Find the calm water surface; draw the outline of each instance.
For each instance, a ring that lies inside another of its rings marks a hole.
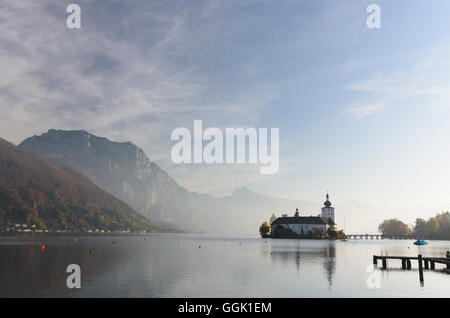
[[[450,275],[444,271],[444,265],[436,265],[437,271],[425,271],[425,285],[421,286],[418,278],[417,263],[413,261],[413,270],[402,272],[400,261],[390,261],[388,272],[372,268],[372,255],[383,253],[390,255],[417,255],[420,250],[409,241],[338,241],[262,239],[257,237],[231,238],[188,235],[150,235],[146,236],[61,237],[37,238],[26,237],[16,238],[6,237],[0,239],[0,297],[450,297]],[[78,264],[81,268],[81,289],[67,289],[66,284],[66,267],[70,264]],[[430,241],[429,245],[420,249],[424,256],[443,257],[450,248],[450,242]],[[45,249],[41,251],[41,244],[45,244]],[[90,249],[94,250],[93,254],[88,253]]]

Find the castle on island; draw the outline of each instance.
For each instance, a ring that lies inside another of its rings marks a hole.
[[[327,192],[325,204],[321,209],[321,214],[317,216],[301,216],[297,208],[293,216],[289,216],[285,214],[278,218],[272,216],[270,224],[270,233],[266,236],[274,238],[326,238],[329,227],[335,227],[335,210],[331,203]]]

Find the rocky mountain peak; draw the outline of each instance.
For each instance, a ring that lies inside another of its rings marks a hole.
[[[164,171],[147,157],[143,150],[130,142],[115,142],[103,137],[99,137],[83,130],[68,131],[51,129],[46,133],[28,138],[21,143],[20,147],[30,150],[45,156],[55,163],[61,166],[70,166],[82,173],[103,189],[124,201],[143,215],[160,222],[174,223],[197,231],[201,222],[197,209],[189,192],[178,184]]]
[[[155,173],[164,173],[155,163],[151,162],[142,149],[130,142],[117,142],[111,141],[106,138],[96,136],[84,130],[60,130],[50,129],[48,132],[41,135],[28,138],[21,143],[20,146],[31,150],[51,155],[63,156],[69,158],[85,156],[92,159],[95,157],[96,159],[106,161],[109,167],[121,168],[133,173],[140,180],[144,180]]]

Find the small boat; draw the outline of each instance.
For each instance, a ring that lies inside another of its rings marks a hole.
[[[414,242],[414,245],[426,245],[429,243],[424,240],[418,240]]]

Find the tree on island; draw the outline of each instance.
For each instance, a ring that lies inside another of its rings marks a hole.
[[[328,223],[329,226],[327,230],[327,238],[330,239],[344,239],[345,237],[345,232],[344,234],[343,230],[336,230],[336,224],[331,220],[333,219],[329,218]]]
[[[263,237],[268,235],[270,230],[270,226],[267,221],[266,221],[261,224],[263,225],[261,225],[259,230],[262,237]]]
[[[378,230],[384,235],[411,235],[412,232],[408,225],[399,220],[395,218],[391,219],[385,220],[379,225]]]

